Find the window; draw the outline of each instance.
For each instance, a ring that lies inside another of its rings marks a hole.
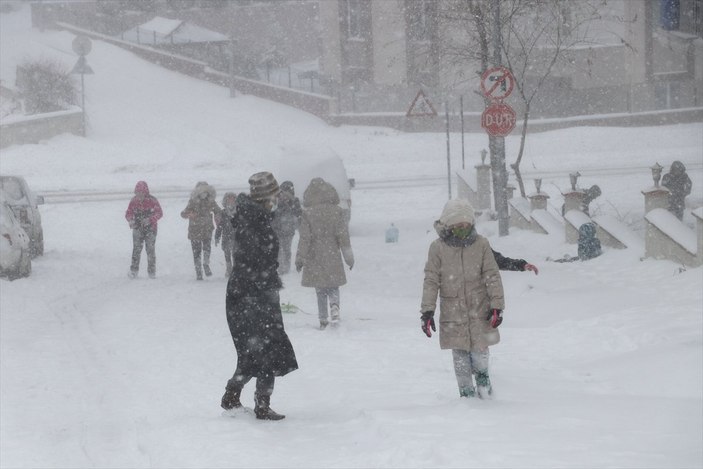
[[[363,32],[362,28],[363,16],[361,0],[346,0],[346,15],[347,37],[350,38],[363,38]]]
[[[659,24],[662,29],[669,30],[679,30],[679,0],[660,0],[660,9]]]
[[[674,81],[666,81],[655,84],[655,101],[657,109],[672,109],[681,107],[680,99],[681,95],[681,86],[680,82]]]
[[[703,37],[703,0],[659,0],[658,23],[661,28],[668,31],[678,31],[696,36]]]
[[[20,181],[14,178],[9,177],[0,179],[0,188],[4,191],[7,196],[13,200],[20,200],[24,197],[24,193]]]
[[[406,48],[407,80],[411,84],[420,84],[424,86],[435,86],[438,82],[438,55],[436,51],[437,45],[437,21],[438,13],[436,0],[405,0],[405,12],[406,34],[408,43]]]
[[[342,38],[342,53],[343,83],[352,83],[367,82],[372,79],[373,57],[373,52],[371,18],[371,0],[339,0],[339,11],[340,27]]]
[[[411,40],[416,42],[425,41],[429,41],[432,39],[436,4],[435,0],[407,0],[406,4],[408,35]]]

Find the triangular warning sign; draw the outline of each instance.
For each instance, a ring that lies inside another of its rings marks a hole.
[[[438,115],[432,104],[421,89],[417,94],[409,108],[406,114],[407,117],[434,117]]]

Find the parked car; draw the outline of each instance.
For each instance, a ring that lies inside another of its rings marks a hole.
[[[7,203],[4,197],[0,191],[0,275],[5,276],[11,280],[21,277],[26,277],[30,275],[31,271],[31,264],[30,241],[28,236],[15,216],[13,211]]]
[[[43,204],[44,200],[42,196],[36,196],[30,189],[24,178],[20,176],[0,175],[0,188],[3,192],[7,203],[20,223],[30,239],[30,252],[32,258],[43,255],[44,251],[44,241],[42,223],[38,205]]]
[[[344,210],[344,215],[348,223],[351,217],[351,194],[350,189],[354,187],[354,180],[348,177],[343,161],[332,149],[324,149],[316,148],[312,150],[304,148],[286,148],[284,158],[281,162],[280,173],[275,175],[280,178],[279,183],[285,180],[290,180],[294,183],[296,195],[302,199],[302,195],[312,179],[316,177],[321,177],[335,187],[338,193],[340,200],[339,206]]]

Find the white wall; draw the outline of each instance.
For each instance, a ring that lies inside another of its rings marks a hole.
[[[320,39],[324,47],[321,48],[320,69],[320,73],[337,82],[341,82],[341,44],[339,14],[339,9],[337,1],[328,0],[319,2]]]

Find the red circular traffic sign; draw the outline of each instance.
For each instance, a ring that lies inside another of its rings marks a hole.
[[[516,113],[511,107],[506,104],[500,103],[493,103],[486,108],[482,114],[481,124],[490,136],[502,137],[506,136],[514,129],[516,122]]]
[[[494,100],[502,100],[512,93],[515,83],[515,79],[510,70],[505,67],[500,66],[487,69],[482,75],[480,84],[483,95],[488,98]]]

